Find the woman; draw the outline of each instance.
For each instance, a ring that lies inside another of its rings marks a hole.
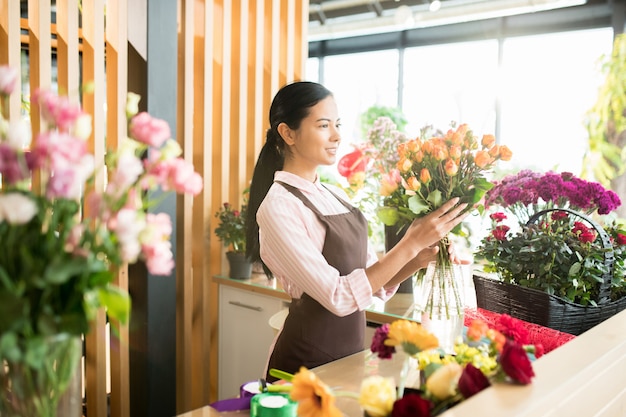
[[[374,295],[385,300],[392,296],[401,282],[435,257],[437,249],[431,247],[463,220],[465,204],[456,206],[457,200],[451,200],[432,213],[413,222],[401,242],[379,259],[368,244],[367,223],[361,212],[347,202],[347,196],[338,189],[321,183],[317,171],[319,165],[334,165],[341,140],[338,110],[332,93],[320,84],[309,82],[296,82],[282,87],[271,104],[266,142],[260,153],[251,182],[247,223],[247,255],[254,261],[261,261],[267,276],[275,276],[292,301],[283,328],[275,341],[267,369],[275,368],[291,373],[297,372],[301,366],[312,368],[363,350],[365,323],[365,309],[372,304]],[[276,380],[267,374],[267,381]]]

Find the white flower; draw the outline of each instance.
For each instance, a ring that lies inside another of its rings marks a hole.
[[[24,224],[30,221],[38,211],[37,205],[33,199],[20,193],[11,192],[13,193],[0,194],[0,223],[5,221],[11,224]]]

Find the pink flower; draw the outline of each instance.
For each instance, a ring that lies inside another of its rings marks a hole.
[[[107,186],[107,194],[117,198],[128,191],[128,188],[132,186],[138,179],[143,172],[143,165],[140,159],[133,154],[128,152],[121,155],[118,160],[118,163],[111,175],[111,179]]]
[[[19,74],[15,67],[5,66],[0,66],[0,94],[7,95],[11,95],[16,88]]]
[[[505,213],[501,212],[495,212],[497,213],[492,213],[490,216],[490,218],[496,222],[500,222],[506,219],[507,219],[507,217]]]
[[[50,91],[44,90],[36,90],[32,96],[32,102],[40,106],[42,116],[46,121],[54,126],[58,127],[61,131],[68,132],[71,127],[74,126],[78,119],[86,114],[81,109],[80,103],[73,103],[66,97],[61,97]]]
[[[380,194],[383,196],[389,196],[395,192],[398,188],[400,183],[401,183],[402,179],[398,170],[394,169],[386,173],[382,174],[380,190]]]
[[[162,119],[154,118],[146,112],[141,112],[132,118],[129,127],[130,136],[140,142],[156,147],[160,147],[171,135],[168,123]]]
[[[145,259],[147,268],[152,274],[159,275],[168,275],[174,267],[173,255],[171,251],[171,246],[170,237],[172,230],[171,219],[167,214],[163,213],[153,214],[151,213],[146,216],[146,227],[142,232],[140,238],[142,245],[142,252]]]
[[[29,173],[23,163],[18,156],[17,151],[5,143],[0,143],[0,173],[2,176],[2,180],[8,185],[12,185],[29,177]]]
[[[124,262],[132,263],[137,260],[141,251],[141,245],[139,241],[139,235],[144,230],[146,223],[145,219],[135,210],[123,208],[118,212],[116,216],[109,221],[109,228],[117,234],[121,251],[121,256]]]

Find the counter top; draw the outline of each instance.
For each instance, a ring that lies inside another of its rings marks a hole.
[[[413,295],[405,293],[397,293],[391,299],[386,302],[378,299],[366,310],[366,316],[367,320],[377,323],[389,323],[399,318],[410,318],[412,315]],[[234,279],[223,276],[214,276],[213,281],[221,285],[226,285],[290,301],[291,299],[281,288],[276,279],[269,279],[263,274],[253,273],[249,279]]]

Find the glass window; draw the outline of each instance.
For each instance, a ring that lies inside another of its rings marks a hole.
[[[337,102],[342,123],[342,136],[344,143],[363,140],[358,117],[372,105],[391,106],[398,106],[398,49],[373,52],[331,56],[324,58],[324,85],[332,91]],[[343,151],[349,150],[348,146],[343,146]]]
[[[319,58],[307,58],[305,70],[306,72],[304,79],[307,81],[319,82]]]
[[[521,168],[568,171],[579,174],[582,166],[582,159],[587,146],[587,134],[583,124],[585,114],[595,103],[598,89],[604,78],[598,66],[600,56],[612,50],[612,29],[601,29],[505,39],[503,48],[501,126],[501,141],[513,150],[513,159],[506,169],[517,170]]]
[[[447,129],[452,121],[459,123],[466,123],[477,133],[495,133],[495,109],[497,86],[496,80],[497,70],[498,44],[496,40],[482,41],[409,48],[405,50],[403,109],[409,120],[408,133],[417,135],[423,126],[430,125],[440,129]]]

